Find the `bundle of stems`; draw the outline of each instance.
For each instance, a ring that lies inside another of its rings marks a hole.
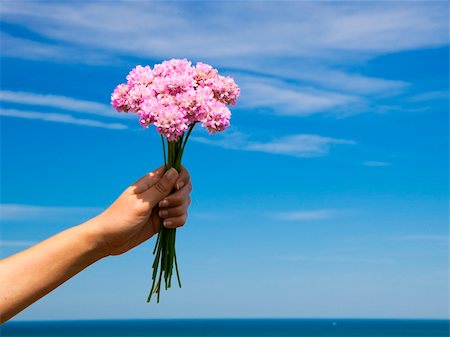
[[[160,228],[153,253],[155,256],[154,261],[152,266],[153,270],[152,275],[152,286],[147,301],[149,303],[153,294],[157,294],[157,304],[160,300],[160,294],[162,283],[164,277],[165,289],[171,288],[171,281],[174,264],[176,272],[179,286],[181,289],[181,282],[178,268],[175,245],[176,237],[176,229],[164,227],[161,219]],[[162,144],[164,159],[164,166],[166,171],[173,167],[180,172],[181,161],[187,141],[196,123],[192,123],[186,133],[181,136],[178,140],[169,142],[167,138],[161,135]]]

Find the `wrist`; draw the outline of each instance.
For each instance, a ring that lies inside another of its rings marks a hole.
[[[103,233],[101,219],[99,216],[97,216],[82,224],[78,226],[82,239],[91,255],[93,259],[98,260],[110,255],[109,252],[109,247]]]

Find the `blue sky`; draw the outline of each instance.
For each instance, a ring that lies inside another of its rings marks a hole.
[[[82,273],[21,314],[16,320],[100,318],[213,317],[321,317],[448,318],[448,140],[449,50],[447,2],[200,2],[62,2],[2,1],[1,12],[1,255],[5,257],[89,218],[108,206],[128,185],[163,161],[158,136],[153,129],[143,130],[132,116],[117,113],[109,107],[110,93],[136,63],[152,65],[174,57],[209,63],[236,80],[242,92],[232,118],[232,127],[222,135],[210,136],[200,129],[194,132],[183,161],[192,174],[194,189],[189,221],[177,237],[183,288],[164,292],[160,305],[145,304],[150,282],[153,240],[120,257],[106,258]]]

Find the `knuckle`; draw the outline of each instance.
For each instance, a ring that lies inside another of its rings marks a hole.
[[[137,200],[132,204],[131,208],[134,213],[139,215],[146,214],[148,211],[148,205],[145,203],[138,200]]]
[[[155,189],[160,193],[164,193],[166,191],[166,187],[164,183],[162,181],[158,181],[155,185]]]
[[[184,212],[185,211],[183,206],[180,206],[176,208],[176,215],[179,216],[183,214]]]
[[[176,196],[175,198],[174,196],[173,203],[176,205],[181,205],[183,202],[183,200],[181,196]]]
[[[171,210],[169,209],[161,209],[158,214],[160,217],[166,219],[164,218],[169,218],[171,214]]]
[[[169,212],[170,217],[178,217],[181,213],[180,207],[174,207],[176,208],[172,208]]]

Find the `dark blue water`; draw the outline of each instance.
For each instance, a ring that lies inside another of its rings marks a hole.
[[[251,337],[295,337],[332,337],[336,336],[345,337],[411,337],[415,336],[432,337],[449,336],[449,321],[445,320],[375,320],[353,319],[218,319],[180,319],[174,320],[160,319],[158,320],[115,320],[93,321],[53,321],[31,322],[10,322],[3,325],[0,329],[0,335],[5,337],[10,336],[44,337],[57,336],[93,336],[123,337],[146,336],[173,337],[177,336],[188,337],[211,337],[216,336]]]

